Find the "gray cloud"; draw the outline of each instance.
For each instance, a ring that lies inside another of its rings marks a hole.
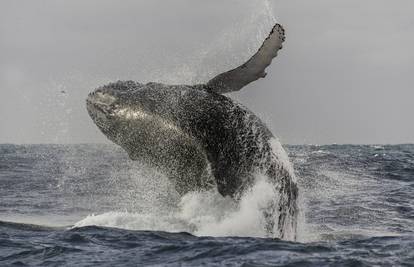
[[[414,125],[411,118],[414,113],[413,97],[414,39],[412,32],[414,25],[414,3],[409,1],[357,0],[339,1],[320,0],[310,1],[272,1],[274,8],[270,13],[264,0],[191,0],[111,1],[107,0],[73,1],[22,1],[4,0],[0,4],[0,143],[101,142],[106,141],[87,116],[84,106],[84,98],[93,88],[110,81],[120,79],[147,81],[153,80],[173,83],[200,82],[243,61],[257,48],[273,23],[272,12],[286,28],[288,37],[284,49],[270,68],[268,77],[245,88],[242,92],[231,95],[262,116],[285,143],[391,143],[414,142]]]

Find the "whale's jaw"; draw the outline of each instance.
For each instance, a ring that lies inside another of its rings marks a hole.
[[[115,104],[116,98],[108,94],[103,93],[98,91],[93,91],[88,97],[86,101],[86,105],[88,113],[96,124],[100,124],[105,123],[112,114],[115,108]]]

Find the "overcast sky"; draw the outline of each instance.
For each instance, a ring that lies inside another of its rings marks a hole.
[[[114,80],[156,81],[170,83],[189,83],[204,82],[216,74],[237,66],[249,57],[260,45],[276,19],[286,27],[287,40],[282,51],[269,69],[267,78],[252,84],[239,93],[230,95],[262,117],[283,143],[297,144],[362,143],[414,143],[414,2],[410,0],[346,0],[341,1],[323,0],[272,0],[138,0],[73,0],[69,1],[57,0],[0,0],[0,143],[66,143],[107,142],[88,116],[85,107],[85,98],[94,88]]]

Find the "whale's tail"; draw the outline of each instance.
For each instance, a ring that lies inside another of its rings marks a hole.
[[[282,44],[285,39],[285,32],[282,26],[277,23],[273,28],[270,34],[263,43],[255,55],[242,65],[234,69],[218,75],[209,81],[206,85],[209,90],[220,94],[238,91],[248,84],[266,76],[265,69],[270,65],[272,61],[277,55],[278,51],[282,48]]]

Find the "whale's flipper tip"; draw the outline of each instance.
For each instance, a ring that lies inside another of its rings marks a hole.
[[[264,78],[267,74],[265,70],[271,63],[273,59],[278,55],[278,51],[282,49],[282,44],[285,40],[285,30],[280,24],[276,24],[255,55],[242,65],[232,70],[218,75],[208,82],[207,86],[209,90],[218,93],[227,93],[235,91],[238,91],[248,84],[260,78]]]

